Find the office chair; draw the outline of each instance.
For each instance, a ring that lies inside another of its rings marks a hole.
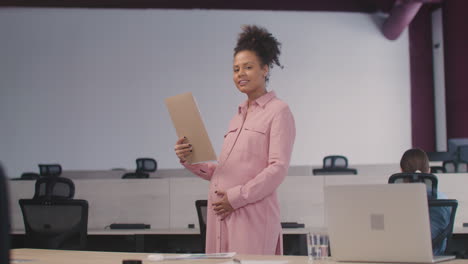
[[[23,216],[24,224],[26,233],[25,240],[25,246],[33,248],[82,250],[86,249],[87,237],[88,213],[88,202],[85,200],[48,200],[20,199],[19,202]]]
[[[56,177],[60,176],[62,172],[62,168],[60,164],[38,164],[40,175],[40,176],[45,177]]]
[[[454,199],[439,199],[441,200],[430,199],[428,202],[429,209],[429,213],[431,217],[431,226],[435,224],[433,221],[437,221],[437,225],[438,224],[442,225],[442,229],[438,235],[432,239],[432,249],[439,248],[444,242],[446,245],[444,253],[452,255],[454,252],[450,252],[449,245],[451,242],[452,235],[454,222],[458,205],[458,201]]]
[[[443,162],[443,166],[447,173],[467,172],[468,172],[468,163],[464,161],[461,161],[451,160],[449,161],[445,161]]]
[[[348,160],[345,156],[337,155],[332,155],[324,157],[323,162],[323,167],[318,169],[313,169],[313,175],[328,174],[357,174],[357,170],[352,168],[348,168]]]
[[[445,161],[443,162],[443,166],[447,173],[455,173],[457,170],[456,162],[451,160],[449,161]]]
[[[73,199],[75,192],[75,186],[72,180],[62,177],[42,177],[36,180],[35,187],[35,193],[33,199],[51,200],[62,199]]]
[[[392,175],[391,175],[388,180],[389,185],[390,184],[397,183],[425,183],[428,191],[428,198],[433,199],[437,199],[438,181],[437,177],[435,175],[426,173],[397,173]]]
[[[149,158],[140,158],[136,159],[136,161],[137,166],[135,172],[125,173],[122,177],[122,179],[126,179],[133,178],[133,179],[140,178],[149,178],[149,173],[151,172],[155,172],[157,169],[157,162],[155,159]]]
[[[452,172],[460,173],[464,173],[468,172],[468,162],[463,160],[458,160],[456,161],[452,161],[452,164],[449,162],[446,163],[448,167],[452,166],[455,167],[455,171]],[[445,162],[444,164],[445,166]]]
[[[468,163],[464,161],[460,161],[459,163],[458,161],[458,167],[457,165],[458,171],[459,172],[464,173],[468,172]]]
[[[9,209],[8,194],[6,178],[0,163],[0,263],[9,263],[10,238],[10,220]]]
[[[202,240],[202,246],[203,252],[205,252],[206,236],[206,231],[207,211],[207,200],[196,200],[196,202],[195,202],[198,218],[199,223],[200,233]]]
[[[137,163],[136,171],[149,172],[155,172],[157,169],[157,162],[155,159],[151,158],[139,158],[137,159],[136,160],[136,165]]]

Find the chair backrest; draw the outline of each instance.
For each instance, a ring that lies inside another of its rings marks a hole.
[[[6,178],[0,163],[0,263],[9,263],[10,238],[10,218],[9,211],[8,194]]]
[[[195,203],[198,217],[200,232],[202,239],[202,244],[203,252],[205,252],[206,235],[206,231],[207,211],[207,200],[196,200],[196,202]]]
[[[35,187],[35,193],[33,199],[53,200],[54,199],[73,199],[75,192],[75,187],[73,181],[67,178],[61,177],[42,177],[36,180]]]
[[[435,200],[433,199],[428,201],[429,211],[431,222],[431,229],[437,234],[432,234],[432,245],[433,249],[444,248],[444,252],[439,252],[442,254],[446,253],[451,254],[451,252],[447,252],[448,247],[451,242],[452,235],[454,222],[458,205],[458,201],[454,199],[445,199]]]
[[[431,199],[437,199],[438,181],[437,177],[435,175],[426,173],[398,173],[391,175],[388,180],[388,183],[422,183],[426,184],[428,192],[428,197]]]
[[[445,161],[443,162],[443,166],[447,173],[452,173],[456,172],[456,164],[455,162],[450,160],[451,161]]]
[[[347,168],[348,166],[348,160],[345,156],[337,155],[332,155],[324,157],[323,162],[323,168]]]
[[[20,199],[19,202],[22,212],[26,234],[25,239],[25,246],[35,248],[58,249],[86,249],[87,237],[88,213],[88,202],[84,200],[52,200],[48,201],[44,200],[24,199]]]
[[[443,162],[443,166],[447,173],[467,172],[468,172],[468,163],[463,161],[459,161],[451,160],[449,161],[445,161]]]
[[[137,164],[136,171],[139,172],[155,172],[157,169],[157,162],[155,159],[151,158],[139,158],[137,159],[136,160],[136,166]]]
[[[38,164],[40,175],[44,177],[56,177],[60,176],[62,172],[62,168],[60,164]]]
[[[339,155],[328,155],[330,156],[325,156],[323,159],[323,167],[321,168],[312,169],[313,175],[332,174],[357,174],[357,170],[352,168],[348,168],[348,160],[345,156]]]
[[[457,172],[464,173],[468,172],[468,163],[464,161],[459,161],[457,164]]]
[[[138,179],[149,178],[149,174],[144,172],[132,172],[128,173],[125,173],[122,177],[122,179]]]

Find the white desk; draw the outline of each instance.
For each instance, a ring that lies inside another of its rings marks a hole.
[[[181,228],[179,229],[88,229],[88,235],[141,235],[139,234],[146,235],[200,235],[200,230],[195,228],[191,229],[187,228]],[[322,228],[283,228],[283,235],[303,234],[307,234],[308,232],[315,231],[326,232],[326,229]],[[16,229],[11,231],[11,234],[16,235],[20,235],[25,234],[25,229]]]
[[[11,251],[11,258],[19,260],[31,260],[24,263],[39,264],[61,264],[65,263],[70,264],[88,264],[92,263],[101,264],[120,264],[125,259],[142,260],[143,264],[152,264],[156,263],[161,264],[185,264],[189,263],[198,264],[209,264],[222,263],[228,261],[227,259],[195,260],[176,260],[152,262],[147,260],[148,253],[127,253],[105,252],[70,251],[56,250],[27,249],[15,249]],[[235,258],[242,260],[259,260],[266,261],[283,260],[288,261],[288,264],[310,264],[307,256],[270,256],[248,255],[236,255]],[[318,260],[314,261],[314,264],[335,264],[340,263],[328,258],[327,260]],[[468,260],[461,260],[460,259],[443,262],[445,264],[467,264]]]
[[[79,251],[50,250],[36,249],[13,249],[11,252],[11,258],[18,260],[30,260],[23,263],[38,264],[61,264],[65,263],[70,264],[121,264],[124,259],[142,260],[143,264],[185,264],[189,263],[200,264],[209,264],[222,263],[230,260],[228,259],[182,260],[159,261],[155,262],[147,260],[148,253],[133,253],[101,252]],[[236,258],[242,260],[262,260],[266,261],[271,260],[285,260],[289,261],[288,264],[308,264],[308,257],[304,256],[269,256],[247,255],[237,255]]]
[[[199,229],[179,228],[181,229],[88,229],[88,238],[87,249],[95,251],[122,251],[145,252],[181,252],[181,250],[187,252],[201,252],[201,239]],[[309,232],[326,232],[321,228],[315,228],[311,230],[310,228],[283,228],[283,241],[284,253],[288,255],[305,255],[307,251],[306,244],[306,234]],[[24,247],[24,235],[25,231],[21,229],[12,230],[12,232],[15,243],[15,247]]]

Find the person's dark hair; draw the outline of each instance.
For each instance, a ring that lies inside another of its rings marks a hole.
[[[418,148],[413,148],[415,149],[410,149],[405,152],[402,157],[400,163],[400,165],[402,172],[409,173],[413,173],[419,170],[421,172],[426,173],[430,171],[429,162],[429,160],[427,154],[422,150]]]
[[[260,59],[263,65],[267,65],[272,69],[275,63],[277,65],[281,68],[283,68],[279,60],[281,44],[272,34],[268,32],[265,28],[254,25],[244,25],[242,28],[243,31],[239,34],[236,47],[234,49],[234,56],[241,51],[247,50],[255,52]],[[268,76],[266,80],[268,81]]]

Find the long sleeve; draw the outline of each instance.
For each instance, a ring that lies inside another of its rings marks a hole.
[[[269,195],[279,186],[286,176],[289,165],[295,137],[295,122],[289,107],[285,107],[277,113],[272,122],[270,132],[270,138],[268,156],[268,166],[253,178],[244,184],[235,186],[227,190],[228,199],[232,207],[236,209],[250,203],[253,203],[262,199]]]
[[[196,175],[206,180],[210,181],[217,166],[217,165],[218,164],[209,162],[209,163],[189,164],[186,162],[181,162],[182,165],[190,171]]]

